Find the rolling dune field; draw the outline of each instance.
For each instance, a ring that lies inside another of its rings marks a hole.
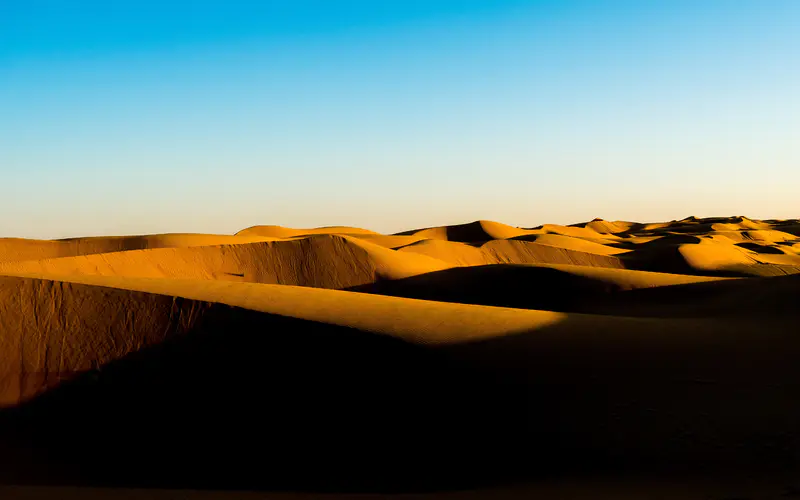
[[[779,475],[784,494],[800,467],[800,220],[692,217],[663,223],[607,221],[519,228],[487,220],[387,235],[352,227],[302,229],[256,225],[232,235],[176,234],[43,240],[0,239],[0,484],[38,487],[125,487],[155,492],[173,488],[350,495],[354,493],[420,495],[474,491],[550,491],[578,476],[596,481],[619,477],[742,477],[760,472]]]

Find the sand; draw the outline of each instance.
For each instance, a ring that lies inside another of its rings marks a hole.
[[[233,235],[175,234],[45,240],[0,239],[0,483],[35,486],[232,489],[321,493],[483,491],[545,492],[563,478],[675,477],[740,477],[743,471],[792,477],[800,465],[800,402],[797,398],[800,350],[800,221],[752,220],[742,216],[646,223],[600,220],[567,226],[549,224],[527,229],[486,221],[385,235],[353,227],[299,229],[257,225]]]

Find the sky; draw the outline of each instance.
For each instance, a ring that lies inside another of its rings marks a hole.
[[[569,224],[593,219],[659,221],[695,216],[745,215],[755,218],[798,218],[800,211],[800,3],[794,0],[266,0],[256,1],[80,0],[0,0],[0,236],[54,238],[86,235],[173,232],[231,233],[257,223],[302,227],[352,225],[389,233],[420,227],[491,219],[523,228],[548,223]]]

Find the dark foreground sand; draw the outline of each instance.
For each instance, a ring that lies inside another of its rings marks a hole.
[[[608,479],[576,478],[569,481],[544,481],[530,485],[510,486],[481,490],[437,493],[407,494],[319,494],[223,491],[87,488],[63,487],[0,487],[0,495],[10,500],[40,500],[57,498],[67,500],[97,500],[101,499],[140,500],[305,500],[313,499],[328,500],[340,500],[352,498],[360,500],[420,500],[428,498],[436,498],[445,500],[522,499],[611,500],[670,500],[674,499],[697,500],[775,500],[800,498],[800,482],[796,478],[781,476],[768,478],[727,477],[723,479],[681,477],[644,479],[640,478],[622,478]]]

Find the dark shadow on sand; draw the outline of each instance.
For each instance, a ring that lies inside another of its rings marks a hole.
[[[484,480],[494,481],[513,471],[506,466],[525,413],[525,399],[513,397],[502,384],[451,359],[446,352],[412,345],[390,337],[211,303],[190,331],[154,347],[147,348],[62,385],[17,408],[0,413],[0,447],[3,483],[108,485],[112,486],[330,491],[408,491],[477,486]],[[191,308],[191,300],[179,301],[180,310]]]
[[[597,296],[613,292],[619,288],[611,284],[562,271],[553,268],[510,264],[489,265],[451,268],[396,280],[382,280],[372,283],[349,288],[348,291],[438,301],[530,309],[544,309],[558,311],[568,311]]]
[[[499,264],[493,265],[453,268],[395,280],[384,280],[347,289],[356,292],[444,302],[617,316],[662,318],[743,317],[787,318],[798,315],[796,295],[800,290],[800,274],[681,284],[648,288],[626,289],[618,285],[552,268],[520,265]]]
[[[789,332],[764,331],[764,336],[705,341],[699,329],[696,342],[674,343],[670,338],[636,331],[610,338],[583,329],[580,335],[571,334],[573,319],[529,333],[447,347],[424,347],[371,333],[213,304],[187,333],[86,374],[0,416],[4,483],[351,492],[362,491],[385,492],[456,490],[582,473],[615,474],[639,471],[715,468],[744,470],[761,465],[776,467],[796,467],[800,418],[797,392],[799,341]],[[190,307],[192,301],[179,301],[180,309]]]

